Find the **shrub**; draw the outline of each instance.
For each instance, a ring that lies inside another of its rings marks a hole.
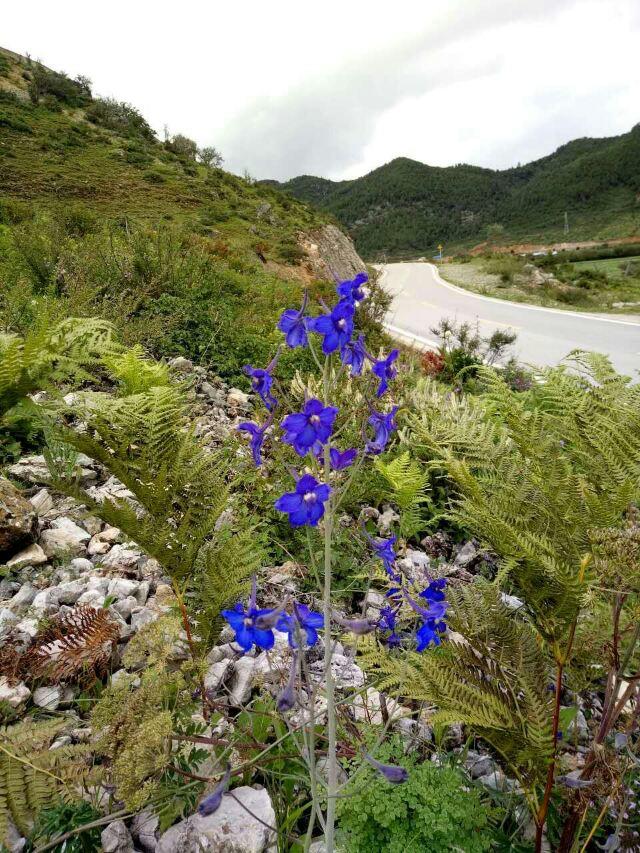
[[[143,179],[149,183],[154,184],[162,184],[166,182],[166,177],[159,172],[152,170],[148,170],[143,175]]]
[[[167,149],[177,155],[190,159],[195,160],[198,150],[196,142],[182,134],[177,134],[165,143]]]
[[[91,101],[91,94],[89,82],[86,78],[71,79],[66,74],[52,71],[39,64],[34,64],[29,89],[29,94],[32,102],[37,103],[45,96],[51,96],[56,100],[74,107],[83,107]]]
[[[0,199],[0,224],[5,225],[17,224],[30,219],[33,217],[33,208],[26,202],[8,197]]]
[[[303,260],[306,256],[304,251],[300,245],[293,239],[286,240],[283,240],[277,245],[276,250],[278,258],[289,264],[294,265]]]
[[[494,815],[477,790],[466,786],[463,777],[453,769],[437,766],[429,762],[419,764],[412,758],[402,755],[397,742],[383,745],[376,753],[379,760],[400,764],[410,770],[408,781],[401,785],[392,786],[372,769],[368,767],[345,789],[345,797],[338,801],[339,837],[347,853],[360,853],[365,850],[387,853],[408,853],[412,851],[440,850],[445,851],[463,850],[467,853],[480,853],[491,848],[490,824]]]
[[[89,121],[102,126],[124,136],[138,136],[151,141],[155,140],[155,133],[138,110],[126,102],[122,102],[109,98],[97,99],[87,108],[86,115]]]
[[[97,215],[92,209],[79,204],[67,207],[62,216],[63,225],[66,233],[72,236],[82,237],[97,230],[99,224]]]

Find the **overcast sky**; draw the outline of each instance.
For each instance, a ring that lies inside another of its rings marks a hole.
[[[367,0],[324,0],[318,3],[253,0],[152,0],[33,0],[20,4],[1,4],[0,44],[74,76],[81,73],[92,78],[95,93],[131,102],[160,133],[164,126],[221,149],[230,170],[281,179],[307,173],[338,179],[357,177],[400,155],[441,166],[464,162],[501,169],[545,155],[573,137],[618,135],[640,121],[640,0]]]

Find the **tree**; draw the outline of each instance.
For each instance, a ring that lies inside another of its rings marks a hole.
[[[207,146],[198,150],[198,158],[200,162],[208,168],[217,169],[221,167],[224,161],[224,160],[220,152],[214,146]]]
[[[176,134],[171,138],[170,142],[166,143],[166,147],[174,153],[188,158],[194,160],[198,151],[196,142],[182,134]]]
[[[498,242],[503,238],[505,233],[505,229],[503,225],[499,223],[494,223],[489,225],[488,225],[486,230],[488,242],[494,244]]]

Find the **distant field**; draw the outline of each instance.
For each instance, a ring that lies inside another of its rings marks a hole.
[[[622,275],[629,262],[636,263],[640,263],[640,255],[624,258],[615,258],[587,261],[574,262],[572,266],[579,270],[588,270],[600,271],[609,276],[618,277]]]

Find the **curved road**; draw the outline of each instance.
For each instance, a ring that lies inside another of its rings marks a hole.
[[[637,379],[640,368],[640,323],[620,316],[605,317],[526,305],[483,296],[464,290],[441,279],[435,266],[427,263],[393,263],[382,267],[382,284],[395,297],[386,319],[386,327],[391,334],[399,339],[425,347],[433,347],[436,342],[431,329],[445,317],[477,324],[483,336],[499,329],[517,332],[516,355],[521,362],[540,366],[555,365],[572,350],[577,348],[607,353],[618,371]]]

